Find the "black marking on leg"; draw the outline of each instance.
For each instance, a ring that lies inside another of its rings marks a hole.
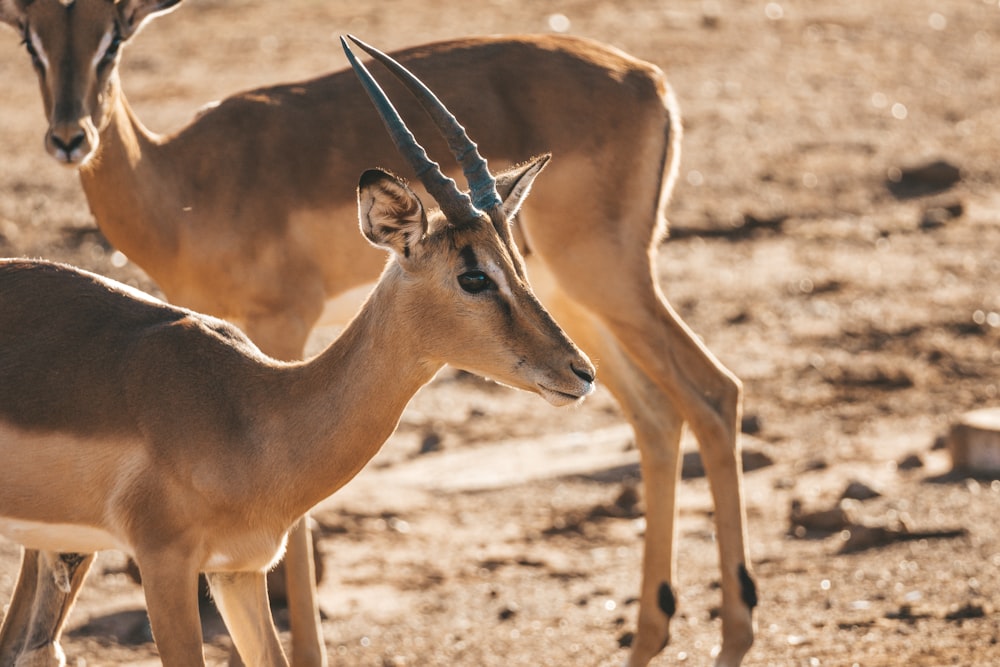
[[[669,583],[663,581],[658,590],[658,597],[657,601],[659,607],[668,617],[672,617],[676,611],[676,598],[674,592]]]
[[[86,559],[89,554],[79,553],[59,553],[59,559],[67,566],[68,570],[71,574],[75,572],[82,562]]]
[[[758,597],[755,583],[744,564],[741,564],[738,569],[738,574],[741,585],[742,598],[747,607],[752,610],[758,603]]]

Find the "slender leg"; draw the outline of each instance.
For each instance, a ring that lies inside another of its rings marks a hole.
[[[142,577],[147,609],[154,638],[164,667],[204,667],[203,641],[198,604],[198,569],[178,544],[176,550],[156,552],[148,555],[137,553],[136,558]]]
[[[627,665],[631,667],[644,666],[663,649],[669,638],[669,625],[676,608],[675,586],[676,576],[676,494],[680,468],[680,439],[683,421],[666,396],[627,356],[611,333],[593,317],[561,295],[547,294],[546,305],[570,335],[592,358],[600,360],[598,376],[619,402],[634,430],[640,457],[646,509],[646,523],[638,627]]]
[[[3,629],[0,653],[0,663],[6,667],[12,665],[19,667],[48,667],[65,665],[65,657],[59,642],[62,630],[96,554],[66,554],[25,550],[18,582]]]
[[[292,638],[291,647],[292,664],[296,667],[328,667],[315,584],[316,567],[311,534],[308,528],[308,516],[303,516],[292,528],[289,534],[286,553],[281,565],[285,570],[287,599]],[[299,309],[304,315],[292,312],[274,314],[266,318],[249,319],[246,326],[247,335],[265,352],[278,359],[293,360],[302,358],[309,332],[321,312],[323,294],[321,286],[315,286],[313,299]],[[233,655],[231,665],[238,665],[239,661]]]
[[[289,614],[292,637],[292,661],[295,667],[327,667],[327,657],[323,640],[315,586],[315,567],[312,534],[308,527],[308,514],[299,519],[290,531],[284,560]]]
[[[251,667],[264,667],[288,664],[275,629],[269,606],[266,585],[266,575],[262,572],[236,572],[232,573],[208,573],[208,579],[217,605],[244,663]]]
[[[720,558],[722,599],[722,649],[716,662],[717,667],[734,667],[739,665],[753,641],[752,609],[757,601],[755,586],[749,571],[741,457],[738,439],[741,407],[741,386],[738,380],[719,363],[664,302],[641,327],[618,321],[611,323],[611,327],[634,363],[643,367],[689,424],[698,441],[714,501],[717,538]]]
[[[647,505],[647,523],[638,631],[627,666],[644,667],[664,647],[669,638],[669,621],[675,610],[676,556],[674,546],[675,499],[680,461],[679,442],[682,423],[687,421],[699,442],[715,504],[721,570],[723,645],[716,664],[720,667],[738,666],[753,640],[752,608],[756,603],[756,593],[748,567],[742,476],[738,440],[741,394],[740,382],[727,371],[673,312],[649,278],[625,267],[616,277],[622,284],[618,289],[601,292],[613,301],[588,298],[577,290],[573,299],[542,272],[530,276],[543,302],[575,341],[599,364],[598,375],[618,399],[635,430],[640,454]]]
[[[17,667],[42,667],[48,665],[65,665],[65,656],[59,642],[63,628],[96,554],[80,554],[49,552],[42,552],[38,560],[38,577],[29,630],[23,647],[16,663]]]
[[[40,551],[23,548],[21,566],[7,612],[0,627],[0,667],[13,667],[18,655],[24,645],[29,628],[37,583]]]

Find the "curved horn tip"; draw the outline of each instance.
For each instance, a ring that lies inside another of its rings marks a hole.
[[[370,54],[374,55],[374,53],[381,53],[379,50],[369,44],[358,38],[355,35],[348,33],[347,38],[354,42],[358,46]]]
[[[343,49],[348,58],[351,59],[355,56],[349,45],[347,38],[352,37],[349,35],[345,36],[341,34],[339,38]]]

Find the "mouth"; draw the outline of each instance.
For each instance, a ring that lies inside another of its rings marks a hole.
[[[550,388],[540,384],[536,385],[536,390],[546,401],[555,406],[560,407],[575,404],[582,402],[585,397],[594,392],[594,383],[587,383],[582,391],[574,393]]]

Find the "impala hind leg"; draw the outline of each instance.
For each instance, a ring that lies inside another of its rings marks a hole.
[[[63,628],[95,555],[46,552],[25,549],[23,557],[21,571],[3,628],[0,632],[0,665],[22,667],[48,667],[65,665],[65,657],[59,642]]]
[[[38,580],[38,574],[40,551],[22,548],[22,559],[19,572],[6,613],[0,626],[0,667],[12,667],[23,646],[29,628]]]
[[[647,501],[647,524],[638,633],[628,663],[629,667],[644,667],[669,640],[669,621],[676,604],[672,583],[676,569],[673,537],[681,423],[687,422],[698,441],[713,497],[721,571],[723,643],[716,664],[720,667],[736,667],[753,642],[752,610],[756,603],[756,589],[750,574],[738,434],[741,408],[741,386],[676,315],[654,284],[648,258],[634,257],[618,266],[607,267],[603,275],[615,278],[610,285],[590,290],[594,279],[567,266],[561,268],[560,281],[556,287],[548,270],[530,275],[542,300],[569,334],[598,364],[598,376],[613,392],[636,431]],[[573,294],[562,287],[571,283]]]
[[[739,439],[742,385],[728,370],[724,368],[663,300],[654,292],[655,299],[648,307],[625,312],[619,311],[607,320],[608,327],[619,341],[633,363],[658,386],[691,428],[697,440],[713,498],[721,574],[722,603],[721,612],[723,642],[716,662],[717,667],[737,667],[753,642],[752,611],[757,602],[756,588],[750,573]]]
[[[637,632],[633,641],[627,665],[631,667],[643,667],[665,647],[669,640],[669,626],[677,606],[675,583],[677,571],[676,536],[676,497],[680,471],[680,442],[683,420],[664,393],[631,361],[611,332],[595,318],[563,296],[550,294],[545,297],[547,306],[566,331],[598,364],[600,380],[614,395],[634,430],[636,445],[639,451],[644,494],[646,523]]]
[[[264,667],[288,664],[275,629],[269,605],[266,587],[266,575],[262,572],[236,572],[232,573],[209,573],[207,577],[217,606],[244,663],[251,667]]]

